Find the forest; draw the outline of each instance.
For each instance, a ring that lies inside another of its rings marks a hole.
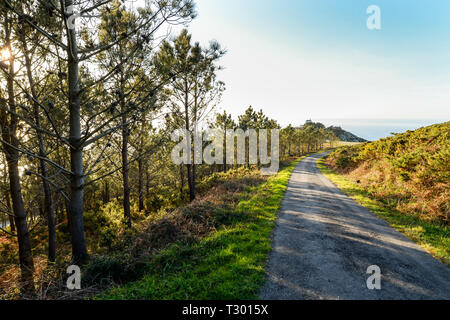
[[[281,128],[277,121],[250,106],[241,115],[233,115],[217,107],[227,87],[220,79],[221,59],[227,52],[218,41],[202,44],[193,41],[187,27],[196,16],[195,2],[191,0],[152,0],[142,8],[133,8],[130,1],[107,0],[59,0],[0,0],[0,79],[0,138],[1,146],[0,169],[0,297],[8,299],[25,298],[64,298],[66,270],[69,265],[83,266],[83,285],[90,287],[81,295],[92,296],[116,284],[122,284],[142,277],[145,268],[162,268],[166,265],[159,252],[175,243],[185,244],[198,241],[224,227],[237,224],[240,218],[229,213],[229,206],[237,206],[243,194],[269,180],[259,174],[258,165],[242,164],[174,164],[169,156],[176,142],[171,139],[172,131],[182,128],[189,132],[199,128],[280,130],[280,156],[283,169],[300,156],[335,145],[339,139],[322,125],[311,123]]]

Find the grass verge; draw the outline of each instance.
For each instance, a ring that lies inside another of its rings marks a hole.
[[[380,199],[375,198],[361,186],[347,177],[335,173],[332,169],[325,165],[325,159],[323,158],[318,161],[317,166],[321,172],[346,194],[363,206],[370,210],[380,218],[388,222],[391,227],[401,232],[420,245],[436,258],[450,267],[450,232],[449,227],[429,221],[425,221],[414,215],[406,215],[401,213],[394,208],[385,203]]]
[[[206,237],[197,243],[186,245],[178,243],[173,245],[157,254],[148,265],[146,274],[142,279],[124,286],[112,289],[96,297],[98,299],[119,299],[184,300],[190,299],[199,300],[213,300],[256,299],[260,287],[264,280],[265,270],[268,254],[271,250],[271,233],[275,225],[275,221],[291,174],[296,164],[301,158],[292,163],[261,185],[250,189],[243,193],[242,199],[232,213],[235,218],[231,224]],[[230,211],[223,213],[229,215]]]

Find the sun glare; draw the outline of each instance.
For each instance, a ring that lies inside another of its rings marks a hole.
[[[0,53],[0,57],[2,61],[6,61],[10,59],[11,57],[11,53],[9,49],[7,48],[3,48]]]

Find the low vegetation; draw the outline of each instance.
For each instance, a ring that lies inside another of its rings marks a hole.
[[[271,249],[270,235],[291,173],[297,161],[293,161],[276,175],[259,185],[254,184],[261,182],[260,178],[245,178],[233,181],[225,181],[215,186],[213,201],[209,196],[185,208],[183,213],[197,222],[193,225],[204,227],[197,234],[194,230],[192,241],[176,241],[150,258],[144,267],[145,276],[138,281],[108,291],[98,297],[105,299],[254,299],[263,280],[267,255]],[[188,230],[188,226],[179,227]]]
[[[450,121],[397,135],[378,141],[355,146],[348,146],[339,148],[328,157],[320,166],[321,170],[346,193],[381,217],[388,221],[392,226],[420,244],[436,257],[449,265],[450,259],[450,231],[449,227],[450,217],[450,190],[449,186],[450,176]]]
[[[59,247],[58,257],[64,257],[49,265],[45,258],[45,239],[32,238],[36,264],[35,278],[39,299],[85,299],[95,296],[109,299],[124,298],[139,299],[144,298],[161,299],[210,298],[253,297],[263,278],[265,261],[270,248],[270,233],[290,175],[296,162],[296,157],[283,160],[280,173],[268,179],[261,175],[258,167],[241,167],[224,172],[217,172],[205,178],[197,184],[198,198],[174,209],[164,208],[153,214],[146,216],[138,213],[136,208],[132,210],[135,225],[131,230],[125,227],[121,204],[113,200],[99,209],[87,212],[85,219],[89,252],[93,253],[89,262],[82,269],[82,291],[68,292],[65,287],[65,267],[70,264],[70,249],[66,223],[58,227],[58,241],[67,245]],[[16,266],[14,256],[17,249],[13,240],[3,237],[2,250],[2,276],[0,280],[1,297],[9,299],[24,297],[19,291],[20,273]],[[37,228],[45,228],[44,223]]]

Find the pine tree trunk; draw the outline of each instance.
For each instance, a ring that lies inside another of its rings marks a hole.
[[[103,204],[105,204],[109,203],[110,199],[110,196],[109,183],[106,179],[104,184],[103,199]]]
[[[192,149],[191,143],[191,139],[186,139],[188,145],[187,146],[187,151],[188,149],[187,155],[188,163],[186,164],[187,168],[187,174],[189,190],[190,199],[191,203],[195,198],[195,182],[193,179],[193,175],[191,155],[191,147]],[[187,80],[185,82],[185,116],[186,133],[187,135],[190,131],[189,110],[189,94]]]
[[[197,179],[197,166],[196,161],[197,153],[196,146],[197,140],[196,142],[197,137],[195,136],[199,133],[197,133],[197,115],[198,101],[197,84],[195,85],[194,94],[194,108],[193,112],[194,116],[193,118],[194,124],[194,134],[193,138],[194,142],[194,151],[192,158],[192,181],[194,189],[194,199],[195,197],[195,186]]]
[[[14,217],[12,214],[8,214],[9,221],[10,225],[10,229],[12,233],[15,233],[16,231],[14,219]],[[9,209],[10,208],[12,211],[12,208],[10,194],[9,190],[8,189],[5,193],[6,203]]]
[[[144,176],[145,172],[144,165],[144,150],[145,144],[144,146],[145,140],[144,142],[145,122],[145,117],[143,117],[143,121],[141,122],[140,143],[139,149],[138,170],[138,185],[139,211],[142,212],[145,210],[144,199]]]
[[[72,256],[74,264],[84,264],[88,259],[84,230],[83,212],[84,190],[83,147],[81,141],[81,108],[79,82],[79,66],[77,42],[75,29],[67,28],[68,46],[68,80],[69,102],[70,117],[69,122],[70,127],[69,140],[71,146],[70,150],[71,168],[72,173],[70,177],[70,200],[68,206],[68,216],[71,234],[72,252]],[[73,5],[73,0],[65,0],[65,7],[67,8]]]
[[[16,228],[19,248],[19,261],[21,272],[21,279],[24,293],[34,293],[34,285],[33,280],[34,264],[32,256],[27,218],[22,197],[19,172],[18,168],[19,154],[16,148],[18,147],[18,140],[16,136],[16,131],[18,120],[16,116],[11,113],[9,124],[7,114],[2,107],[0,114],[0,121],[3,143],[3,148],[5,155],[8,169],[10,190],[11,199],[14,216],[14,220]],[[9,61],[9,74],[7,78],[8,101],[0,101],[14,113],[16,110],[14,90],[14,61],[12,57]],[[10,40],[10,24],[7,17],[5,23],[6,35],[6,45],[9,50],[11,49]]]
[[[145,197],[148,197],[149,196],[150,184],[150,178],[149,174],[148,169],[145,169],[146,185],[145,190],[146,188]]]
[[[122,162],[123,170],[122,168],[123,184],[123,191],[124,195],[123,197],[124,217],[128,228],[131,228],[132,224],[131,219],[130,198],[129,175],[128,152],[128,127],[129,126],[125,125],[122,130]],[[126,123],[127,119],[126,120],[126,115],[123,115],[122,118],[123,123]]]
[[[34,292],[33,274],[34,270],[34,264],[32,256],[28,225],[21,192],[18,168],[18,152],[10,152],[13,150],[8,150],[8,170],[10,178],[10,185],[12,205],[14,214],[15,225],[17,230],[17,234],[19,247],[19,258],[22,282],[24,286],[25,292],[30,293]]]
[[[183,192],[185,184],[184,170],[182,169],[184,168],[183,165],[180,165],[180,196],[183,200],[184,193]]]
[[[46,158],[46,153],[44,145],[44,141],[41,133],[37,128],[36,133],[39,147],[40,165],[40,169],[42,178],[42,182],[44,194],[44,214],[46,218],[48,226],[48,260],[51,262],[55,262],[56,256],[56,235],[55,218],[50,185],[48,181],[48,171],[46,162],[42,158]],[[24,32],[21,32],[20,37],[23,46],[25,59],[25,66],[33,100],[33,107],[36,127],[41,129],[41,123],[39,111],[39,106],[36,102],[38,98],[32,73],[31,64],[31,60],[29,54]]]
[[[138,186],[139,206],[139,211],[142,212],[143,212],[145,208],[144,207],[144,161],[142,156],[141,156],[138,161],[138,173],[139,177],[138,180]]]
[[[124,94],[125,86],[125,75],[121,68],[120,79],[120,101],[122,116],[122,167],[123,189],[123,199],[124,217],[127,227],[130,228],[132,227],[131,211],[130,206],[130,197],[129,174],[128,151],[129,131],[129,127],[127,123],[126,102]],[[123,56],[122,51],[120,51],[120,65],[122,66],[124,62],[122,58]]]
[[[226,127],[226,123],[224,126],[224,133],[223,146],[224,150],[223,155],[223,172],[227,172],[226,154],[227,147],[226,140],[226,132],[227,128]]]

